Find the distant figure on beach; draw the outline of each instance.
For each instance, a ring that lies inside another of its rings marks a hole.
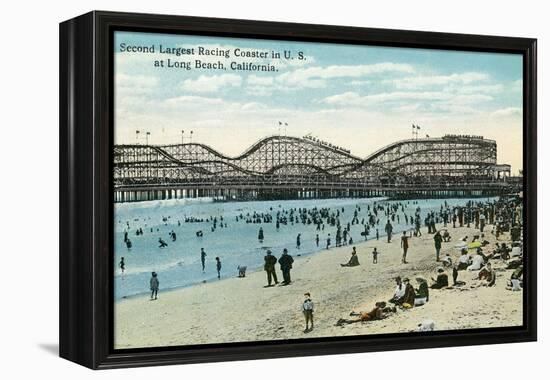
[[[220,273],[222,266],[221,261],[219,257],[217,257],[215,258],[216,262],[216,266],[217,274],[218,279],[220,279]]]
[[[132,243],[130,239],[127,239],[126,242],[127,249],[130,250],[132,247]]]
[[[299,232],[296,238],[296,248],[299,249],[300,249],[301,243],[301,235]]]
[[[278,261],[283,275],[283,285],[289,285],[291,282],[290,270],[292,269],[292,265],[294,261],[294,260],[291,255],[288,254],[288,250],[285,248],[282,255],[279,259]]]
[[[159,281],[156,272],[152,272],[152,276],[150,280],[151,300],[157,300],[157,296],[159,287]]]
[[[121,269],[121,273],[124,274],[125,268],[125,264],[124,257],[121,257],[121,259],[119,263],[119,268]]]
[[[357,254],[356,249],[356,247],[353,247],[351,254],[351,257],[348,262],[344,264],[339,264],[343,267],[353,267],[358,266],[360,265]]]
[[[315,237],[316,245],[318,248],[319,246],[319,236],[320,235],[316,234],[316,239]]]
[[[168,244],[161,238],[158,239],[159,244],[159,248],[163,248],[168,246]]]
[[[387,243],[390,243],[391,241],[393,228],[392,223],[391,225],[389,218],[385,226],[385,231],[387,234]]]
[[[202,270],[204,273],[205,269],[205,260],[207,255],[205,251],[204,252],[204,248],[201,248],[201,258]]]
[[[376,240],[379,240],[379,231],[380,230],[376,229]]]
[[[264,238],[264,234],[263,229],[261,226],[258,233],[258,240],[261,242],[263,242]]]
[[[302,310],[305,318],[306,326],[304,332],[305,333],[309,332],[309,331],[313,330],[314,324],[313,319],[314,305],[311,299],[311,296],[309,292],[308,292],[304,294],[305,298],[305,299],[302,305]]]
[[[440,260],[440,252],[442,245],[443,238],[442,237],[440,231],[437,231],[434,236],[433,239],[434,239],[434,243],[436,254],[436,261],[439,262]]]
[[[372,252],[373,260],[373,264],[377,264],[378,262],[378,258],[377,260],[378,254],[380,252],[378,252],[376,247],[375,246]]]
[[[409,248],[409,244],[408,239],[410,238],[406,235],[406,231],[403,231],[403,234],[401,238],[401,247],[403,251],[402,259],[402,263],[405,264],[407,264],[406,258],[408,249]]]
[[[331,239],[330,234],[329,232],[326,242],[326,247],[327,251],[329,249],[331,244]]]
[[[196,236],[198,237],[202,237],[203,235],[203,234],[202,230],[200,230],[196,232]]]
[[[480,232],[484,232],[485,225],[486,219],[485,215],[482,211],[479,216],[479,222]]]
[[[275,284],[278,284],[277,275],[276,276],[275,266],[276,262],[277,264],[277,259],[276,257],[272,255],[272,251],[271,250],[267,250],[266,256],[264,256],[264,269],[267,273],[268,287],[272,286],[272,280],[273,278]]]
[[[449,231],[447,230],[445,230],[443,234],[443,241],[445,242],[449,242],[451,241],[451,237]]]
[[[246,277],[246,272],[247,266],[238,266],[237,268],[238,272],[238,276],[239,278],[243,278]]]
[[[438,268],[437,273],[438,271],[438,275],[436,279],[431,278],[434,282],[430,287],[430,288],[435,289],[440,289],[445,288],[449,286],[448,277],[443,268]]]

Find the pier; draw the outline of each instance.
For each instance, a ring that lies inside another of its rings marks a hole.
[[[204,144],[192,143],[169,145],[118,145],[114,147],[114,202],[122,202],[209,197],[215,200],[247,200],[387,197],[396,198],[429,198],[490,196],[521,191],[522,178],[510,177],[510,165],[496,163],[497,142],[478,136],[448,135],[440,138],[410,139],[399,141],[382,148],[365,158],[355,156],[347,149],[308,137],[272,136],[262,139],[238,156],[229,157]]]

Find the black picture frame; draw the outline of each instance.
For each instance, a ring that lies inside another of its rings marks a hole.
[[[537,191],[536,168],[537,80],[536,39],[394,30],[242,20],[93,11],[60,24],[60,184],[60,356],[90,368],[95,369],[316,355],[535,341],[537,336],[537,260],[536,249]],[[113,350],[112,243],[113,239],[112,162],[113,130],[113,72],[112,35],[115,30],[143,31],[230,37],[285,40],[485,52],[517,53],[523,55],[523,174],[524,210],[524,249],[527,259],[525,264],[523,325],[518,327],[434,332],[276,341],[146,349]]]

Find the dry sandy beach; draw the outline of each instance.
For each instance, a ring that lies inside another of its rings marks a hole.
[[[430,300],[426,305],[407,310],[399,310],[383,320],[358,323],[341,327],[335,326],[337,319],[349,317],[350,311],[367,311],[372,309],[376,301],[387,301],[393,294],[396,276],[409,277],[416,288],[415,277],[436,278],[435,269],[441,265],[436,263],[433,236],[423,231],[423,236],[411,238],[407,264],[401,264],[400,235],[396,235],[389,245],[384,238],[356,243],[360,266],[351,268],[338,265],[349,261],[351,246],[329,249],[307,257],[297,257],[298,251],[292,247],[288,251],[296,259],[291,273],[292,285],[264,288],[267,282],[265,271],[249,272],[245,278],[237,278],[237,268],[223,268],[235,271],[235,278],[213,281],[196,286],[163,292],[161,277],[158,301],[150,301],[148,295],[117,301],[115,305],[115,348],[126,348],[232,342],[405,332],[414,331],[422,320],[434,320],[436,330],[515,326],[522,324],[522,293],[505,290],[512,270],[505,270],[506,263],[496,260],[491,260],[497,272],[496,287],[470,287],[480,283],[473,279],[478,272],[459,271],[459,279],[467,283],[465,287],[430,291]],[[304,334],[304,320],[301,310],[304,292],[310,292],[315,306],[315,327],[310,333]],[[460,252],[454,247],[458,238],[480,233],[472,228],[453,228],[449,225],[452,241],[442,245],[442,256],[449,251],[455,263]],[[485,238],[492,243],[484,248],[484,252],[492,252],[496,239],[487,226]],[[372,264],[372,247],[379,249],[378,264]],[[500,235],[499,241],[509,243],[509,234]],[[277,264],[277,273],[281,281],[282,276]],[[273,252],[278,258],[281,252]]]

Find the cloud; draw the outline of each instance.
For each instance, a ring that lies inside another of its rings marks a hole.
[[[473,72],[467,72],[465,73],[455,73],[448,75],[430,75],[412,76],[387,80],[385,82],[393,85],[399,89],[416,89],[428,87],[449,85],[456,84],[468,84],[482,82],[489,80],[489,76],[485,73]]]
[[[490,84],[492,85],[486,84],[488,85],[456,85],[447,87],[443,90],[450,91],[455,91],[459,93],[467,94],[480,93],[486,93],[495,94],[500,92],[504,90],[504,86],[501,84]]]
[[[247,84],[254,86],[257,85],[264,86],[268,86],[273,84],[274,82],[274,78],[265,76],[249,75],[247,78]]]
[[[198,96],[180,96],[167,99],[163,102],[165,106],[169,106],[170,107],[175,106],[179,107],[183,106],[192,108],[196,106],[209,105],[220,105],[225,104],[223,100],[219,98],[213,98]]]
[[[490,116],[494,118],[523,116],[522,115],[522,109],[518,107],[509,107],[500,109],[497,110],[492,112]]]
[[[321,100],[322,103],[333,105],[366,106],[382,103],[396,101],[419,100],[449,100],[452,95],[442,92],[388,92],[362,96],[355,92],[347,92],[327,97]]]
[[[296,86],[306,88],[316,88],[325,87],[327,79],[348,78],[359,78],[378,74],[389,73],[414,73],[414,68],[408,64],[402,64],[387,62],[374,64],[364,65],[334,65],[323,67],[318,66],[298,69],[279,75],[276,79],[279,83],[290,86]]]
[[[117,74],[115,78],[115,87],[119,95],[129,95],[133,96],[140,95],[144,95],[150,93],[157,87],[158,83],[158,79],[152,76],[138,75]]]
[[[365,65],[333,65],[324,67],[316,66],[305,68],[298,68],[278,75],[274,77],[265,77],[253,75],[248,76],[246,90],[249,95],[258,96],[268,96],[277,91],[282,91],[286,92],[290,91],[308,89],[320,89],[325,88],[329,85],[329,80],[345,78],[358,78],[350,81],[350,84],[355,85],[370,83],[363,78],[384,73],[411,73],[415,71],[411,65],[388,62]]]
[[[209,93],[218,91],[233,87],[240,87],[242,82],[241,76],[234,74],[222,74],[220,75],[216,75],[210,76],[202,75],[195,79],[187,79],[182,82],[180,86],[181,90],[191,92]]]
[[[378,112],[382,111],[387,114],[399,114],[417,118],[422,117],[442,116],[446,117],[453,116],[463,117],[467,115],[480,114],[480,106],[492,100],[491,96],[484,94],[459,94],[440,91],[407,91],[385,92],[368,95],[361,95],[357,92],[349,91],[341,94],[330,96],[320,100],[320,103],[346,110],[357,108]]]

